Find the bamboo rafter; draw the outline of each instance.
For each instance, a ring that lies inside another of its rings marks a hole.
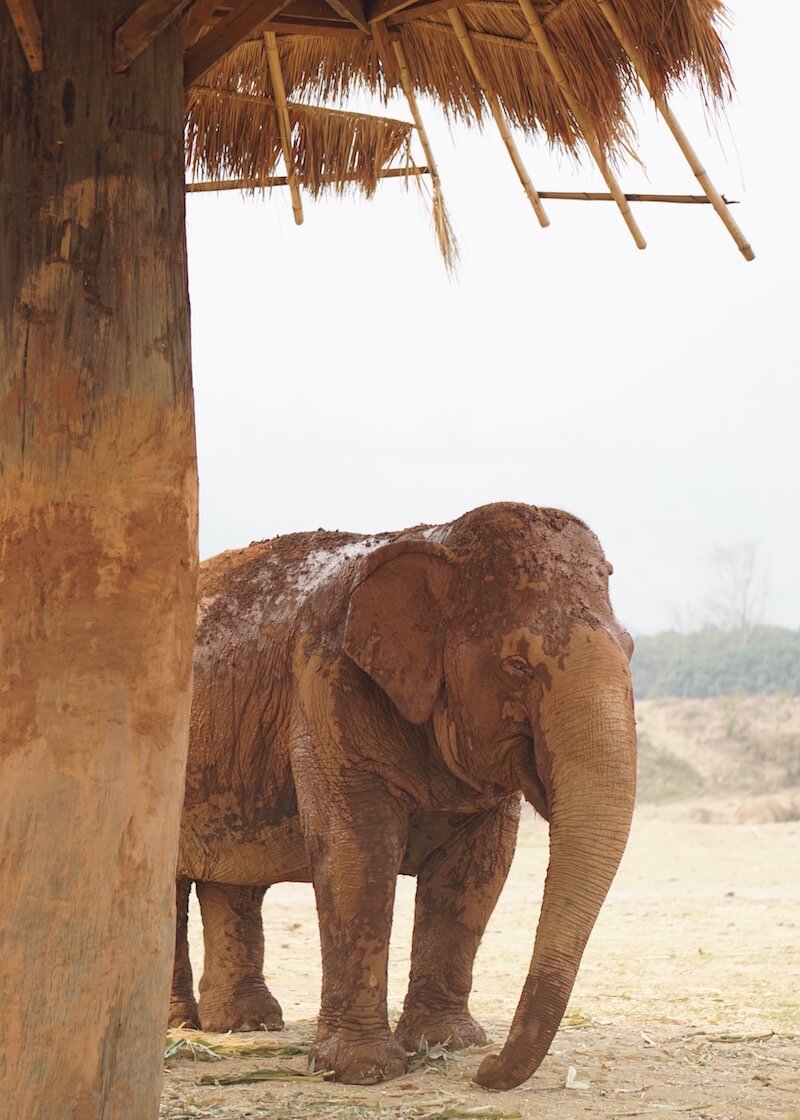
[[[34,7],[33,0],[5,0],[8,10],[30,70],[34,73],[40,72],[44,69],[43,42],[41,23]]]
[[[704,195],[671,194],[657,193],[642,193],[626,192],[623,197],[630,202],[664,203],[671,204],[710,204],[710,199]],[[540,197],[552,200],[617,202],[614,194],[602,192],[554,191],[540,191]],[[726,205],[735,205],[737,201],[725,199]]]
[[[277,40],[274,32],[265,31],[263,37],[276,104],[282,149],[288,182],[291,194],[294,219],[297,226],[303,223],[303,209],[293,161],[291,142],[291,134],[292,128],[289,116],[285,87],[281,71]]]
[[[237,179],[206,182],[185,183],[186,193],[206,193],[231,190],[261,190],[289,186],[289,178],[284,175],[273,175],[258,179]],[[404,179],[424,176],[430,173],[426,166],[413,166],[383,169],[377,173],[377,179]],[[357,172],[336,177],[332,176],[322,176],[319,184],[337,186],[344,182],[360,182],[361,177]]]
[[[615,8],[611,0],[597,0],[600,9],[623,49],[631,60],[642,83],[655,103],[704,192],[746,260],[751,262],[756,256],[742,231],[731,215],[723,197],[717,190],[704,168],[698,156],[663,95],[650,79],[641,54],[620,21]]]
[[[450,21],[474,76],[488,104],[502,139],[525,192],[540,224],[545,229],[550,222],[528,173],[499,104],[497,97],[488,85],[483,73],[461,13],[458,9],[450,8],[448,14]]]
[[[631,211],[630,206],[609,166],[605,155],[598,143],[591,124],[586,118],[578,99],[570,85],[565,70],[553,46],[546,29],[531,0],[519,0],[520,6],[543,57],[582,133],[587,146],[638,248],[646,249],[646,241]]]

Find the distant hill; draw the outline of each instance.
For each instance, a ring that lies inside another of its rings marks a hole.
[[[664,699],[636,701],[639,748],[639,801],[662,802],[700,796],[736,793],[758,794],[800,785],[800,697],[784,695],[730,696],[699,700]]]
[[[768,626],[757,626],[746,631],[721,629],[711,627],[685,634],[672,631],[659,634],[637,636],[632,666],[635,694],[639,700],[668,697],[699,699],[736,694],[747,695],[781,694],[800,697],[800,631]]]

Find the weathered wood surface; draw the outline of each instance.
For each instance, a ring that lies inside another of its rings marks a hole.
[[[239,4],[192,47],[185,53],[184,68],[184,82],[187,87],[197,81],[230,50],[285,8],[290,0],[240,0]]]
[[[142,0],[138,7],[115,32],[114,41],[115,46],[114,57],[116,70],[126,69],[130,64],[171,21],[181,14],[191,0]]]
[[[112,73],[113,33],[137,5],[129,0],[84,0],[79,18],[65,18],[62,0],[36,0],[45,33],[46,70],[31,76],[4,4],[0,6],[0,501],[0,895],[0,1079],[4,1117],[152,1120],[157,1116],[173,941],[175,860],[185,758],[196,572],[196,483],[184,223],[182,58],[177,25],[162,32],[123,76]]]
[[[6,6],[13,22],[23,51],[27,59],[30,70],[35,73],[40,72],[44,67],[43,44],[41,23],[32,0],[6,0]]]

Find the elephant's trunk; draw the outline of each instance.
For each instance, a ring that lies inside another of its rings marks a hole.
[[[627,659],[608,632],[583,628],[574,630],[567,655],[541,703],[534,731],[537,767],[547,793],[550,828],[550,858],[531,964],[506,1044],[500,1054],[487,1056],[475,1076],[479,1084],[495,1089],[510,1089],[528,1078],[541,1063],[564,1014],[588,937],[618,867],[629,833],[635,793],[636,759],[635,726]]]

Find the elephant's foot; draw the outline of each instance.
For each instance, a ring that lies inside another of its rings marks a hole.
[[[404,1010],[395,1030],[395,1038],[409,1053],[418,1050],[423,1039],[428,1045],[442,1044],[446,1043],[451,1049],[459,1049],[474,1045],[481,1046],[486,1045],[487,1037],[484,1030],[466,1010],[446,1012],[418,1006]]]
[[[262,1031],[280,1031],[284,1026],[281,1007],[262,980],[248,980],[239,984],[234,993],[226,998],[215,997],[213,992],[202,992],[200,1003],[200,1021],[204,1030],[215,1033]]]
[[[338,1081],[350,1084],[373,1084],[404,1075],[407,1067],[405,1051],[388,1030],[377,1036],[357,1036],[341,1031],[334,1031],[323,1039],[317,1039],[310,1053],[316,1070],[333,1070]]]
[[[173,997],[170,1002],[168,1025],[171,1028],[200,1029],[200,1021],[197,1004],[194,998]]]

